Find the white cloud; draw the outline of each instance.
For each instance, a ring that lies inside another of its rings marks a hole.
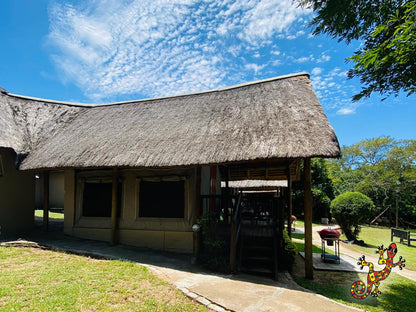
[[[328,62],[331,58],[330,56],[324,53],[322,53],[318,59],[315,61],[318,63]]]
[[[249,63],[251,64],[246,64],[245,67],[247,69],[254,71],[254,74],[257,75],[259,71],[263,69],[266,65],[262,64],[264,65],[260,65],[253,63]]]
[[[319,67],[314,67],[316,68],[313,68],[311,73],[313,76],[320,75],[323,71],[323,69]]]
[[[355,109],[346,107],[339,109],[336,114],[339,115],[345,115],[356,114]]]
[[[306,56],[308,57],[301,57],[297,59],[294,59],[294,62],[299,63],[303,63],[310,62],[313,58],[310,56]]]
[[[86,95],[95,100],[129,94],[140,94],[147,97],[170,95],[209,89],[228,84],[227,77],[242,77],[241,69],[246,68],[257,74],[266,68],[265,65],[257,64],[251,60],[242,61],[249,52],[262,63],[263,52],[258,52],[262,47],[274,45],[274,40],[280,36],[286,37],[303,35],[304,31],[291,27],[296,23],[306,23],[302,18],[311,12],[297,7],[291,0],[276,1],[272,0],[249,1],[245,0],[202,1],[190,0],[104,0],[72,5],[61,2],[52,3],[49,11],[50,23],[49,42],[55,49],[52,58],[62,76],[62,80],[75,83]],[[274,49],[274,55],[280,55],[280,50]],[[279,64],[280,60],[274,60],[274,65]]]

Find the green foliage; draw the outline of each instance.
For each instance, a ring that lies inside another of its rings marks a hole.
[[[223,225],[218,212],[207,212],[197,221],[200,226],[201,240],[201,249],[199,257],[199,262],[205,267],[213,271],[225,273],[230,273],[229,246],[229,235],[226,229]]]
[[[353,101],[369,96],[374,92],[389,95],[396,95],[401,91],[405,91],[409,95],[416,91],[416,65],[414,61],[416,57],[416,0],[405,1],[401,0],[378,0],[374,1],[360,0],[341,1],[337,0],[299,0],[300,5],[313,9],[316,14],[310,25],[314,27],[314,34],[328,34],[340,41],[345,40],[347,44],[354,40],[363,40],[363,45],[348,60],[355,63],[353,68],[348,73],[349,78],[358,77],[362,83],[366,85],[361,92],[354,96]]]
[[[333,160],[329,162],[329,166],[330,176],[334,184],[336,194],[340,194],[348,191],[358,191],[370,197],[376,206],[375,215],[389,208],[393,214],[396,206],[396,199],[399,210],[399,218],[415,225],[416,221],[416,140],[395,140],[389,137],[382,137],[378,138],[364,140],[354,145],[342,148],[342,158],[338,160]],[[387,212],[386,216],[390,216]]]
[[[333,182],[330,176],[330,173],[327,164],[328,162],[324,159],[312,159],[311,166],[312,203],[313,215],[314,220],[319,220],[323,217],[328,217],[330,202],[335,196],[335,190]],[[304,210],[304,202],[302,177],[299,181],[293,182],[293,192],[294,214],[300,216]],[[303,166],[302,164],[300,176],[303,177]]]
[[[221,231],[222,225],[218,214],[214,212],[206,212],[198,221],[201,230],[202,240],[203,247],[208,249],[212,252],[212,249],[217,250],[225,249],[224,248],[226,244],[224,236]]]
[[[313,214],[321,218],[327,218],[329,217],[330,205],[331,201],[329,197],[321,190],[313,187],[312,192],[313,210]]]
[[[296,245],[293,243],[288,234],[286,231],[283,231],[284,248],[280,251],[279,260],[279,270],[286,270],[290,272],[292,272],[292,270],[295,264],[298,252]]]
[[[365,195],[361,193],[357,192],[347,192],[338,196],[332,201],[331,206],[331,211],[332,215],[336,220],[338,224],[342,230],[345,234],[348,240],[356,241],[358,235],[360,231],[360,224],[366,221],[369,217],[374,207],[372,200]]]

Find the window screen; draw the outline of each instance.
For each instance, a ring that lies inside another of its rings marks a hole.
[[[185,200],[185,185],[183,180],[181,181],[162,181],[158,182],[148,181],[140,181],[139,202],[139,217],[173,218],[184,218]]]
[[[83,199],[83,207],[82,211],[84,217],[111,217],[112,195],[112,182],[102,183],[97,183],[85,182],[84,186]],[[118,183],[118,208],[117,215],[120,216],[122,185],[121,183]]]

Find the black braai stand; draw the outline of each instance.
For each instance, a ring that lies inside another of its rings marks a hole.
[[[335,262],[339,264],[340,262],[339,238],[335,237],[324,237],[326,238],[321,238],[321,242],[322,250],[321,259],[325,262]],[[334,250],[335,254],[330,254],[326,253],[326,246],[334,246]]]

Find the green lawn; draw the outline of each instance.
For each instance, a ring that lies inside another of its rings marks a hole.
[[[362,309],[366,311],[374,311],[378,312],[383,311],[401,311],[406,312],[415,311],[416,301],[416,282],[403,277],[395,273],[393,273],[385,280],[380,283],[379,289],[382,293],[376,298],[371,296],[363,300],[355,299],[351,295],[350,290],[352,283],[358,280],[367,281],[367,274],[361,273],[322,271],[314,270],[314,277],[313,281],[304,279],[304,261],[299,255],[296,264],[292,274],[298,284],[306,288],[336,301]],[[295,240],[296,247],[302,252],[304,249],[304,243]],[[320,252],[321,249],[317,246],[313,245],[313,252]]]
[[[386,248],[391,242],[390,228],[375,227],[371,227],[363,226],[361,231],[359,235],[359,239],[364,241],[368,246],[364,247],[353,244],[349,245],[349,248],[365,253],[375,255],[375,251],[378,246],[382,245]],[[408,247],[406,243],[400,243],[400,239],[395,236],[393,241],[397,244],[398,251],[397,255],[394,259],[394,261],[398,261],[398,257],[401,256],[406,260],[406,269],[412,270],[416,271],[416,242],[414,241],[411,242],[411,246]],[[342,239],[346,239],[345,236],[341,236]]]
[[[108,260],[99,260],[86,257],[35,248],[0,247],[0,311],[209,311],[204,307],[195,303],[169,284],[150,273],[147,268],[131,262]]]
[[[353,283],[358,280],[366,281],[368,275],[364,274],[322,271],[314,271],[314,281],[306,280],[301,277],[295,277],[295,280],[302,286],[336,301],[362,309],[366,311],[383,311],[390,312],[394,311],[407,312],[411,312],[415,311],[416,301],[416,282],[404,278],[397,274],[393,273],[385,280],[381,281],[379,289],[382,293],[377,297],[370,296],[364,299],[357,299],[353,298],[350,292],[350,288]]]

